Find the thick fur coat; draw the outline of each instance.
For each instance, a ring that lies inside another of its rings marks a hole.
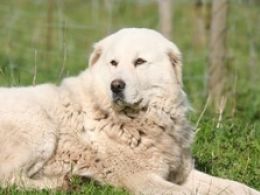
[[[32,188],[53,188],[60,187],[66,184],[66,178],[75,175],[91,178],[102,183],[124,188],[136,194],[260,194],[260,193],[240,183],[213,177],[199,172],[194,169],[191,154],[191,146],[193,138],[193,130],[188,121],[186,115],[189,108],[182,86],[181,70],[182,68],[180,52],[175,45],[153,30],[152,29],[124,29],[102,40],[96,44],[90,59],[89,68],[76,77],[67,78],[58,86],[47,84],[29,87],[0,88],[0,100],[2,104],[0,108],[0,182],[2,186],[14,184],[21,187]]]

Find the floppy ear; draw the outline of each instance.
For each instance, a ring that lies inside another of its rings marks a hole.
[[[93,66],[99,59],[102,53],[102,51],[101,47],[96,44],[94,46],[94,51],[91,53],[89,61],[89,66]]]
[[[171,48],[170,50],[169,48],[167,55],[168,53],[169,58],[174,70],[177,81],[177,82],[181,87],[183,86],[182,77],[182,57],[180,51],[176,48]]]

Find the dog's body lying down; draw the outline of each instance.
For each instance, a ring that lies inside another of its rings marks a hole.
[[[46,84],[33,87],[17,88],[0,88],[0,100],[2,104],[0,108],[0,181],[2,186],[14,184],[22,187],[37,188],[55,188],[64,185],[65,177],[76,175],[90,177],[102,183],[125,188],[136,194],[260,194],[260,193],[240,183],[213,177],[199,172],[193,168],[191,153],[191,146],[193,135],[193,130],[186,118],[188,108],[185,94],[182,89],[181,68],[181,56],[175,45],[164,38],[157,32],[146,29],[124,29],[96,43],[90,61],[90,68],[82,72],[79,76],[65,79],[60,86]]]

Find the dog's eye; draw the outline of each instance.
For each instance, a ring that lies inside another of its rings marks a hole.
[[[135,67],[145,63],[147,61],[141,58],[137,58],[134,62]]]
[[[110,63],[112,66],[117,66],[118,64],[119,63],[115,60],[111,60]]]

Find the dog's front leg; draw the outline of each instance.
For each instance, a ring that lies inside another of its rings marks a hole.
[[[137,195],[191,195],[192,193],[190,190],[185,187],[169,182],[164,179],[160,176],[156,174],[150,173],[144,172],[146,173],[141,173],[132,175],[125,180],[124,184],[126,188],[132,192]]]
[[[193,169],[188,177],[186,181],[182,186],[183,186],[190,189],[191,190],[196,194],[207,195],[219,195],[217,194],[226,195],[260,195],[260,192],[257,191],[249,187],[244,184],[238,182],[220,178],[215,177],[201,172],[197,170]]]

